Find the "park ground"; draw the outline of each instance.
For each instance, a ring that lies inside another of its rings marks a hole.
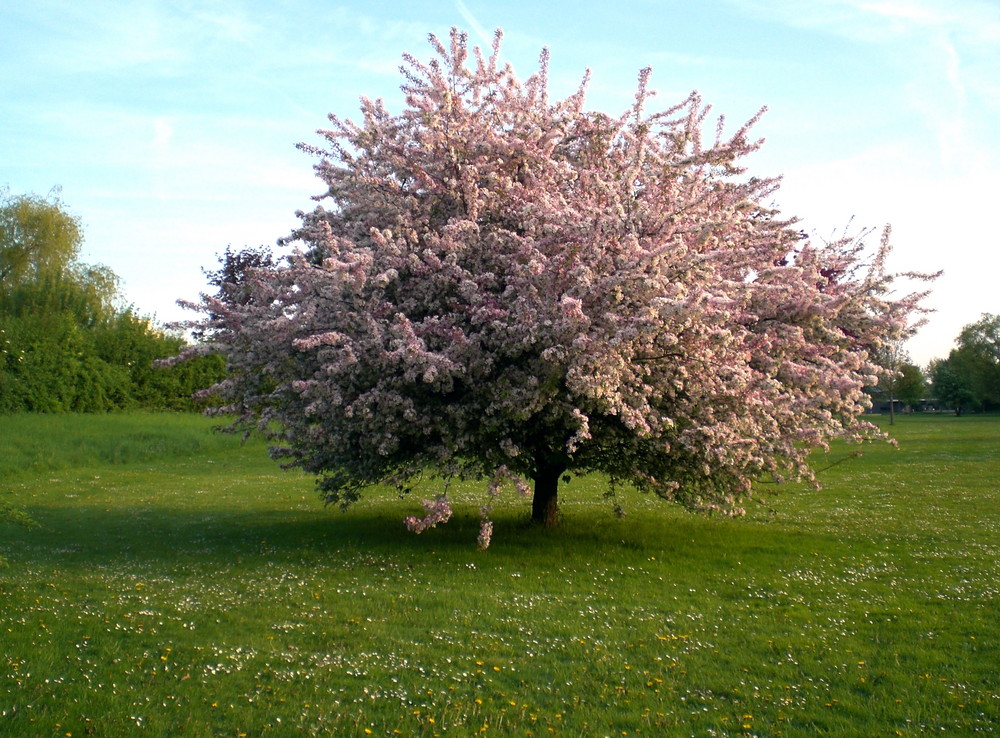
[[[483,553],[474,545],[484,485],[468,484],[452,492],[456,515],[448,524],[414,536],[401,521],[437,490],[432,483],[404,500],[378,489],[348,511],[323,507],[310,479],[270,462],[262,443],[213,433],[210,421],[195,415],[134,413],[102,416],[8,416],[0,419],[0,501],[26,512],[38,525],[0,524],[0,639],[0,735],[78,736],[443,735],[893,736],[997,734],[1000,723],[1000,417],[904,416],[890,429],[900,446],[836,447],[818,466],[840,461],[821,474],[824,490],[760,485],[763,501],[738,520],[695,516],[651,498],[621,494],[625,518],[615,516],[596,477],[575,478],[563,492],[562,520],[554,531],[526,525],[530,504],[512,492],[495,510],[494,544]]]

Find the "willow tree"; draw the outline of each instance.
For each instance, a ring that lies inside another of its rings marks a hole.
[[[78,259],[83,243],[83,232],[79,219],[69,213],[58,198],[45,198],[34,195],[12,195],[6,190],[0,190],[0,315],[49,315],[59,313],[72,313],[78,321],[90,325],[99,323],[114,314],[118,287],[118,277],[107,267],[82,263]]]
[[[5,188],[0,191],[0,289],[7,290],[22,282],[39,279],[47,274],[63,272],[74,262],[79,253],[83,239],[82,230],[78,219],[68,213],[57,199],[48,199],[33,195],[13,195]]]
[[[634,105],[618,117],[585,109],[586,80],[566,100],[549,99],[545,50],[538,71],[523,82],[500,59],[500,32],[488,57],[454,29],[447,46],[431,35],[434,54],[428,63],[404,54],[405,108],[393,115],[381,100],[362,99],[357,123],[332,115],[321,146],[299,145],[315,157],[325,192],[288,240],[301,245],[288,263],[251,274],[252,297],[240,302],[204,297],[202,327],[228,357],[232,374],[218,389],[243,428],[258,427],[274,437],[277,456],[316,475],[326,501],[348,505],[370,485],[387,482],[404,489],[420,475],[483,480],[489,496],[510,483],[533,491],[532,517],[546,527],[556,524],[560,481],[568,473],[602,472],[614,488],[633,488],[694,509],[738,514],[756,479],[814,479],[806,458],[832,438],[869,439],[880,434],[859,416],[869,403],[863,387],[876,383],[882,371],[872,357],[905,334],[921,295],[891,298],[892,276],[885,271],[889,231],[874,250],[853,238],[817,244],[805,241],[791,220],[766,207],[778,180],[746,176],[740,161],[761,145],[749,135],[756,118],[729,135],[719,122],[714,138],[705,136],[708,109],[695,94],[664,110],[650,111],[649,68],[640,72]],[[411,525],[416,531],[447,518],[451,509],[442,495]],[[492,525],[485,519],[480,545],[488,545]]]

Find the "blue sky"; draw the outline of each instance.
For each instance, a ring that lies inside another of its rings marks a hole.
[[[945,271],[928,303],[938,311],[908,347],[918,364],[947,353],[960,328],[985,312],[1000,313],[998,230],[995,226],[1000,153],[1000,4],[987,0],[551,0],[547,3],[473,0],[344,2],[305,0],[36,0],[0,4],[0,185],[13,193],[45,194],[60,185],[62,202],[85,224],[84,260],[109,265],[122,279],[127,298],[143,313],[164,321],[186,317],[173,301],[196,296],[204,287],[202,272],[226,246],[272,244],[295,225],[294,213],[323,188],[312,173],[313,160],[293,147],[300,141],[315,143],[329,111],[351,118],[360,95],[385,98],[391,110],[400,108],[398,65],[403,51],[426,58],[428,31],[444,37],[453,24],[466,28],[473,42],[488,46],[493,27],[505,29],[504,53],[523,77],[533,71],[541,46],[550,47],[553,95],[570,95],[588,66],[593,72],[587,106],[616,114],[629,106],[639,68],[650,64],[662,106],[678,101],[694,89],[735,127],[766,105],[769,111],[755,130],[768,141],[749,161],[752,174],[785,176],[776,204],[820,237],[840,233],[853,216],[855,227],[893,224],[895,270]]]

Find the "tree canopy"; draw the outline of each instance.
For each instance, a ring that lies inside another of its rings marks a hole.
[[[603,472],[614,490],[625,485],[698,510],[739,514],[755,479],[814,479],[807,456],[835,436],[858,440],[880,437],[877,428],[859,417],[869,403],[864,390],[885,372],[872,357],[910,332],[922,293],[892,297],[893,275],[886,272],[889,229],[873,249],[862,236],[817,243],[803,239],[794,222],[766,206],[778,179],[746,176],[741,160],[762,144],[750,137],[755,118],[728,135],[720,118],[714,138],[704,135],[709,109],[695,93],[677,104],[651,113],[650,69],[641,70],[634,105],[619,116],[585,110],[586,79],[566,100],[549,100],[547,52],[543,51],[538,71],[522,82],[500,59],[500,31],[488,57],[454,29],[447,45],[430,36],[435,55],[427,63],[404,54],[406,108],[394,116],[381,101],[362,98],[359,123],[331,115],[322,146],[299,145],[319,160],[314,169],[327,189],[287,242],[302,244],[287,263],[251,271],[249,300],[203,297],[201,326],[228,359],[232,375],[217,388],[240,428],[259,428],[274,438],[277,456],[314,474],[327,501],[348,505],[369,485],[388,482],[404,490],[423,473],[488,481],[481,545],[489,545],[489,502],[504,486],[533,487],[532,516],[543,525],[556,523],[560,479],[567,473]],[[448,501],[441,495],[411,527],[417,531],[449,517]]]
[[[960,415],[975,405],[975,398],[971,385],[971,378],[968,374],[959,356],[953,350],[947,359],[936,359],[931,361],[929,367],[929,373],[933,389],[933,395],[938,402],[954,410],[956,415]]]

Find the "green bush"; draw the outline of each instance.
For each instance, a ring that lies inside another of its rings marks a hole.
[[[157,330],[146,320],[126,312],[99,326],[82,327],[70,312],[60,314],[0,316],[0,400],[0,413],[31,412],[108,412],[135,408],[158,409],[193,409],[202,404],[192,399],[194,393],[219,381],[226,374],[222,356],[207,356],[173,367],[155,367],[154,361],[176,354],[185,343],[180,338]]]
[[[160,409],[191,409],[197,405],[190,395],[219,381],[226,373],[222,357],[206,357],[182,366],[161,369],[154,367],[154,361],[176,354],[184,345],[184,339],[156,328],[151,321],[120,305],[118,276],[105,266],[83,264],[77,260],[83,236],[78,219],[68,214],[57,199],[13,195],[0,188],[0,413],[35,412],[79,412],[96,413],[137,408]]]

